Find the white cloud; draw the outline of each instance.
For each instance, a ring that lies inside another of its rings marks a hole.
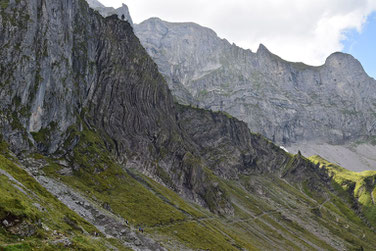
[[[119,7],[122,2],[128,5],[134,22],[138,23],[150,17],[159,17],[164,20],[175,22],[192,21],[215,30],[219,36],[237,44],[242,47],[257,50],[259,43],[263,43],[273,52],[285,59],[292,61],[302,61],[306,63],[315,65],[322,64],[328,55],[335,51],[340,51],[343,46],[340,41],[345,39],[345,30],[352,29],[361,30],[366,18],[371,12],[376,10],[376,0],[261,0],[168,0],[100,0],[104,5]]]

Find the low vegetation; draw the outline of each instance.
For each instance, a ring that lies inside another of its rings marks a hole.
[[[366,217],[370,224],[376,227],[376,208],[375,204],[376,190],[376,171],[372,171],[354,172],[350,171],[339,166],[329,162],[319,156],[313,156],[309,158],[313,163],[319,164],[320,168],[326,169],[331,177],[335,187],[337,187],[337,190],[342,190],[347,193],[342,193],[344,197],[346,195],[351,202],[351,198],[355,198],[356,200],[361,206],[362,211]]]
[[[108,241],[104,240],[103,236],[95,234],[100,232],[97,229],[68,208],[52,195],[15,163],[2,155],[0,155],[0,250],[36,250],[36,249],[49,250],[56,249],[61,250],[65,250],[67,244],[71,249],[82,250],[102,250],[106,249],[107,245],[114,246],[120,246],[117,240]]]

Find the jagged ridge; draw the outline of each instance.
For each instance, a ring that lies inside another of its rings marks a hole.
[[[323,142],[335,144],[341,144],[364,137],[375,135],[375,105],[373,101],[375,97],[376,81],[367,76],[359,62],[350,55],[339,53],[335,53],[328,57],[324,65],[317,67],[308,66],[304,64],[287,62],[270,52],[265,46],[261,45],[256,53],[243,49],[220,38],[210,29],[191,23],[170,23],[154,17],[135,26],[135,32],[150,55],[158,65],[159,69],[166,79],[176,99],[180,102],[187,104],[198,105],[203,108],[224,111],[246,122],[251,130],[262,134],[279,144],[300,143],[306,141]]]

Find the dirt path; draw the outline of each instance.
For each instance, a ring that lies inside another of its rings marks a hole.
[[[152,226],[145,227],[148,229],[156,229],[161,228],[174,226],[182,223],[193,222],[199,223],[206,220],[215,220],[216,218],[217,217],[209,216],[208,217],[194,218],[188,218],[183,220],[171,222],[172,223],[163,224],[159,224]]]
[[[329,198],[326,200],[317,207],[321,210],[325,203],[329,202],[330,200],[330,198]]]

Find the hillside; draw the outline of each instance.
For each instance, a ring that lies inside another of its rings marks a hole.
[[[376,245],[374,216],[366,210],[374,205],[365,203],[336,185],[327,169],[313,163],[300,154],[290,155],[259,134],[251,133],[246,124],[226,114],[177,104],[157,67],[133,32],[132,26],[115,15],[105,18],[90,8],[84,0],[50,1],[27,0],[1,1],[0,15],[0,126],[1,142],[0,171],[2,202],[0,208],[0,247],[5,249],[26,248],[80,249],[149,250],[317,250],[370,249]],[[55,239],[64,239],[63,243],[55,243]]]

